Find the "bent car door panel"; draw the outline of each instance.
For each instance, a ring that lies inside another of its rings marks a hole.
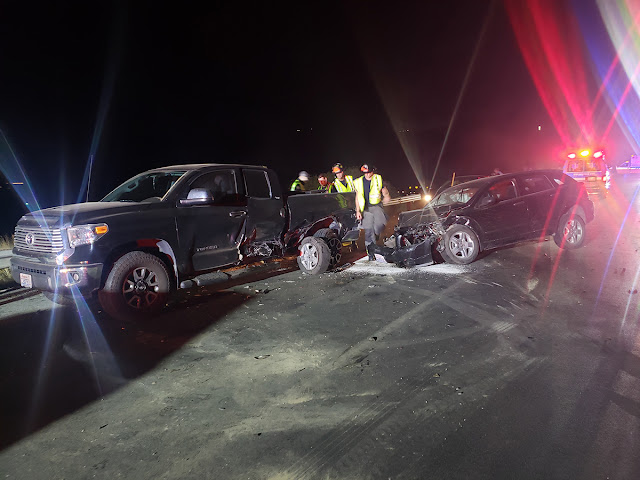
[[[208,205],[192,205],[186,206],[178,204],[176,211],[176,222],[181,248],[190,251],[192,267],[194,271],[202,271],[220,267],[237,262],[240,258],[238,247],[241,240],[247,213],[246,203],[238,193],[236,172],[231,169],[225,169],[206,172],[195,179],[184,193],[182,198],[186,198],[188,191],[195,188],[203,188],[211,192],[213,197],[213,203]]]
[[[509,178],[493,185],[480,199],[477,205],[481,205],[482,197],[489,195],[493,198],[495,203],[487,206],[477,207],[473,215],[482,229],[485,248],[490,248],[515,242],[527,237],[531,234],[527,209],[524,199],[518,196],[514,178]]]

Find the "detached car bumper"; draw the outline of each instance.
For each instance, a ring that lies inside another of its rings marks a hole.
[[[70,291],[75,287],[83,293],[90,293],[100,288],[103,264],[75,264],[58,266],[40,262],[35,258],[13,255],[10,260],[12,277],[20,286],[46,291],[57,291],[63,294]]]
[[[387,263],[394,263],[398,266],[403,267],[412,267],[418,265],[433,263],[432,252],[432,241],[428,239],[419,243],[403,247],[392,248],[384,246],[374,245],[370,247],[371,253],[382,255]]]

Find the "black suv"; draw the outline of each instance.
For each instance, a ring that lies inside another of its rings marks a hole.
[[[580,248],[584,243],[587,223],[594,219],[594,204],[589,200],[585,187],[558,170],[537,170],[487,177],[458,185],[443,191],[422,209],[401,213],[393,238],[394,247],[381,250],[387,260],[407,267],[432,261],[432,246],[436,248],[446,261],[459,264],[468,264],[476,259],[480,251],[517,243],[526,240],[541,239],[551,234],[559,248]]]

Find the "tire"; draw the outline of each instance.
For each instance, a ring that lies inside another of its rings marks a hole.
[[[444,237],[445,247],[442,255],[445,261],[456,264],[469,264],[476,259],[480,251],[478,238],[474,231],[468,227],[463,225],[452,225],[446,232]]]
[[[328,245],[323,239],[316,237],[305,237],[299,247],[299,254],[297,260],[300,270],[308,274],[318,274],[323,273],[328,269],[331,258],[331,254]]]
[[[333,268],[338,265],[341,259],[341,255],[342,243],[339,239],[335,231],[329,228],[323,228],[314,233],[314,237],[321,238],[323,239],[329,248],[330,254],[330,258],[329,269]]]
[[[107,278],[104,287],[97,293],[100,303],[105,311],[111,316],[117,319],[132,320],[149,318],[163,309],[169,296],[171,285],[169,274],[167,268],[163,262],[155,256],[139,251],[134,251],[126,254],[116,261]]]
[[[578,215],[575,213],[571,219],[571,213],[567,213],[561,217],[557,231],[553,237],[556,244],[559,248],[574,249],[582,247],[585,241],[586,230],[585,221]]]

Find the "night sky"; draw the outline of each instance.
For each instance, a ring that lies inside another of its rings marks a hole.
[[[336,161],[350,167],[372,162],[395,187],[431,181],[438,157],[443,153],[435,184],[452,174],[488,174],[495,166],[507,171],[558,164],[551,156],[559,141],[522,58],[505,6],[499,1],[459,0],[450,2],[209,2],[210,6],[194,2],[39,2],[5,1],[0,8],[0,125],[43,206],[76,201],[89,155],[95,154],[89,197],[96,200],[130,176],[149,168],[173,164],[202,162],[263,164],[276,169],[283,183],[291,181],[302,168],[314,174],[328,171]],[[446,136],[457,103],[459,108]]]

